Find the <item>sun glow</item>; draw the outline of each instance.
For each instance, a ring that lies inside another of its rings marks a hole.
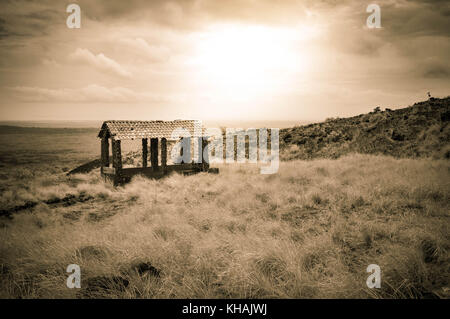
[[[303,27],[295,28],[276,28],[257,26],[223,25],[213,27],[209,30],[201,34],[197,40],[197,52],[191,63],[196,67],[196,75],[199,80],[207,84],[214,94],[225,94],[238,99],[248,99],[266,92],[272,92],[282,89],[289,81],[293,75],[306,74],[308,67],[308,51],[301,46],[303,41],[316,35],[315,29]]]

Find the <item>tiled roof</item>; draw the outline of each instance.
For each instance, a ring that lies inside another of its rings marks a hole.
[[[106,133],[108,137],[112,137],[117,140],[135,139],[142,138],[165,138],[170,139],[174,130],[180,128],[186,129],[190,133],[192,137],[199,137],[202,133],[202,123],[198,120],[186,120],[164,121],[142,121],[120,120],[112,120],[104,122],[98,136],[101,137]]]

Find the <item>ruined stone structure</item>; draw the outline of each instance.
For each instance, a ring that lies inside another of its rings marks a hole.
[[[139,174],[152,178],[159,178],[171,172],[176,171],[185,174],[190,174],[209,170],[208,160],[200,157],[201,160],[196,162],[190,160],[179,164],[168,165],[167,157],[168,149],[168,141],[174,141],[173,132],[181,129],[189,133],[189,137],[181,137],[191,145],[191,138],[197,139],[198,154],[203,154],[203,150],[207,145],[207,138],[202,136],[203,132],[203,128],[200,121],[190,120],[162,121],[121,121],[105,121],[102,126],[98,136],[101,140],[101,173],[104,177],[113,181],[115,185],[122,184],[128,182],[132,176]],[[123,168],[122,161],[121,141],[141,139],[142,143],[142,167],[131,167]],[[159,152],[158,147],[161,147],[161,160],[158,159]],[[110,144],[112,149],[112,158],[110,158]],[[148,155],[150,155],[150,166],[148,166]]]

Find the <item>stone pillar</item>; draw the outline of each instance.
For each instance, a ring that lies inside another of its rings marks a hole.
[[[197,150],[195,151],[197,154],[197,158],[195,159],[195,163],[202,163],[203,161],[203,138],[201,137],[197,137],[196,143],[193,144],[197,146]]]
[[[122,180],[121,177],[122,164],[121,149],[121,141],[112,139],[112,156],[113,166],[115,170],[114,179],[113,178],[115,187],[116,186],[120,184]]]
[[[158,169],[158,138],[151,138],[150,148],[151,164],[153,171],[157,171]]]
[[[167,171],[167,140],[166,138],[162,138],[161,141],[161,166],[163,170],[164,173],[168,172]]]
[[[107,167],[109,166],[109,142],[108,138],[104,136],[101,140],[101,165]]]
[[[112,148],[113,166],[116,170],[116,174],[119,174],[121,169],[122,169],[122,165],[121,148],[121,141],[112,139]]]
[[[147,138],[143,138],[142,141],[142,167],[147,167],[148,149],[148,140]]]

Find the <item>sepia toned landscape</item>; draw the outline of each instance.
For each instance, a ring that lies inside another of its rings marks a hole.
[[[145,308],[182,318],[206,316],[220,318],[250,315],[275,318],[279,310],[305,311],[300,301],[280,299],[450,299],[450,2],[425,0],[377,0],[366,2],[350,0],[127,0],[8,0],[0,2],[0,299],[65,299],[69,303],[90,299],[147,299]],[[354,306],[332,301],[332,307],[314,305],[313,313],[343,305],[346,313]],[[120,309],[138,309],[120,304]]]
[[[33,128],[2,126],[0,135],[2,175],[1,190],[0,291],[3,298],[449,298],[449,198],[450,194],[449,137],[449,98],[423,102],[405,109],[361,115],[362,123],[384,130],[369,130],[364,139],[377,141],[384,138],[394,145],[393,150],[406,149],[394,158],[388,151],[353,149],[362,133],[346,140],[338,138],[342,125],[337,124],[356,120],[340,119],[283,130],[279,140],[288,141],[281,145],[281,162],[278,174],[262,175],[255,164],[219,164],[220,174],[201,173],[189,177],[174,173],[157,181],[138,176],[124,186],[116,187],[102,179],[98,168],[86,174],[65,175],[69,169],[98,156],[99,148],[96,129]],[[406,113],[411,121],[420,122],[413,133],[401,140],[393,138],[385,117],[389,114],[396,130],[404,130],[394,119],[403,119]],[[314,127],[332,130],[317,152],[302,146],[301,136],[309,134]],[[365,284],[368,264],[378,264],[382,270],[382,289],[371,290]],[[82,272],[82,289],[67,289],[65,283],[68,264],[80,265]],[[336,157],[337,149],[350,151]]]

